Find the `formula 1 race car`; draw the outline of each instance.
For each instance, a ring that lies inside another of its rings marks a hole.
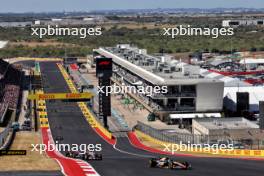
[[[102,154],[100,154],[92,152],[81,153],[79,152],[68,151],[67,153],[66,151],[66,157],[74,158],[79,159],[86,160],[84,161],[97,160],[102,160]]]
[[[166,157],[162,158],[151,158],[149,161],[149,167],[154,168],[158,168],[175,169],[188,170],[192,168],[190,163],[189,165],[189,163],[185,161],[183,162],[175,161]]]

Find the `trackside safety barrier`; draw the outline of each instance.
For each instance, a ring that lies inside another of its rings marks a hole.
[[[180,152],[189,152],[194,153],[218,155],[235,156],[254,157],[263,157],[264,160],[264,150],[248,150],[236,149],[228,150],[226,149],[222,150],[220,149],[216,151],[217,150],[202,148],[198,148],[188,147],[190,148],[184,151],[179,151],[181,150],[176,151],[176,150],[174,151],[175,153]],[[171,143],[162,141],[154,138],[138,130],[135,130],[136,135],[151,142],[152,143],[159,145],[160,145],[161,151],[163,147],[165,152],[166,148],[167,147],[169,147],[171,149],[180,149],[181,146],[178,144]],[[169,151],[172,152],[172,151],[173,150]]]
[[[264,148],[264,139],[260,137],[260,136],[264,134],[260,129],[256,129],[247,132],[251,135],[237,137],[233,137],[229,134],[228,130],[223,130],[217,134],[209,135],[188,134],[184,133],[176,132],[171,133],[166,131],[157,129],[150,126],[144,123],[138,121],[137,126],[136,124],[135,129],[139,130],[148,135],[159,140],[171,143],[178,144],[183,143],[181,144],[186,144],[190,143],[193,144],[208,145],[208,144],[212,145],[229,144],[233,144],[240,149],[253,150],[263,150]],[[231,130],[237,134],[238,134],[242,131],[239,130]]]
[[[84,102],[79,102],[78,105],[80,108],[83,114],[90,125],[94,128],[98,128],[108,139],[112,139],[113,137],[111,133],[106,129],[103,126],[100,122],[98,122],[96,118],[87,107],[86,103]],[[73,82],[70,78],[68,74],[61,64],[57,64],[61,72],[69,87],[71,92],[74,93],[78,93],[78,92]]]
[[[40,128],[49,128],[49,126],[47,114],[46,105],[45,100],[38,100],[36,104],[37,106],[37,114],[39,118],[40,124]],[[40,94],[44,94],[43,90],[38,90],[37,93]]]
[[[63,61],[63,59],[61,58],[37,58],[23,57],[16,57],[18,58],[13,58],[17,61],[33,61],[31,60],[41,62],[58,61]]]

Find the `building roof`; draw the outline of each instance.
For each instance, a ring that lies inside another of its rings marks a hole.
[[[202,75],[207,78],[216,79],[217,79],[224,82],[225,83],[225,87],[252,87],[252,85],[243,81],[242,81],[237,78],[233,78],[229,76],[225,76],[219,73],[209,71],[209,70],[204,69],[200,69],[200,71],[201,75]]]
[[[0,41],[0,49],[5,47],[7,45],[8,41]]]
[[[186,119],[197,118],[212,117],[219,117],[217,118],[221,117],[221,114],[219,113],[189,113],[185,114],[181,113],[182,114],[170,114],[170,119]]]
[[[154,63],[153,65],[144,66],[133,63],[124,58],[124,55],[114,52],[115,48],[100,48],[96,50],[95,51],[107,57],[111,57],[116,64],[120,65],[128,70],[129,70],[140,77],[150,82],[155,85],[176,85],[174,84],[181,85],[186,85],[202,83],[223,82],[216,79],[207,78],[203,78],[200,74],[200,71],[194,66],[192,66],[175,61],[176,60],[163,61],[162,62],[163,58],[159,58],[145,54],[140,54],[140,52],[135,53],[140,55],[146,59],[144,60],[149,60],[149,61]],[[164,63],[165,67],[164,66],[164,70],[169,69],[172,67],[176,68],[174,69],[181,68],[178,70],[172,71],[168,73],[162,72],[164,71],[159,71],[155,65],[155,63],[158,63]],[[186,69],[186,71],[188,66],[188,75],[184,73],[184,69]],[[130,52],[134,52],[134,50],[130,49],[132,50],[127,50]]]
[[[221,64],[228,62],[230,62],[230,60],[223,60],[223,58],[219,59],[216,59],[210,62],[211,65],[216,66],[220,65]]]
[[[244,118],[238,117],[234,117],[236,118],[210,118],[194,119],[192,120],[198,123],[204,127],[210,130],[214,130],[229,129],[256,129],[260,127],[256,124]]]
[[[264,64],[264,59],[260,59],[250,58],[244,58],[246,59],[241,59],[240,62],[240,64]]]
[[[225,87],[224,90],[224,97],[226,97],[232,101],[236,104],[237,100],[237,92],[248,92],[249,94],[249,103],[250,105],[249,110],[252,111],[259,111],[259,101],[264,101],[264,87],[262,86],[252,86],[248,87],[249,86],[245,87]]]

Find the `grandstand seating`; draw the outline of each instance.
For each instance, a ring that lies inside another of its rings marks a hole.
[[[5,93],[3,98],[3,102],[7,103],[9,106],[9,108],[14,109],[16,109],[18,97],[19,97],[19,87],[15,85],[6,85],[5,90],[4,89]]]
[[[21,71],[22,70],[14,65],[11,65],[7,62],[3,61],[5,60],[0,59],[0,121],[1,123],[4,119],[5,114],[8,108],[9,109],[16,109],[19,97],[20,87]]]

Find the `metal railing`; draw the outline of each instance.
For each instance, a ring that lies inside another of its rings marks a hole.
[[[4,130],[4,132],[3,130],[0,134],[0,148],[5,144],[6,140],[11,132],[12,132],[11,125],[12,127],[12,123],[10,122]]]
[[[210,145],[217,144],[217,145],[224,144],[233,144],[234,149],[255,149],[257,150],[264,149],[264,139],[262,138],[257,139],[252,136],[251,138],[249,137],[233,138],[227,133],[225,133],[217,135],[199,135],[186,133],[172,132],[167,132],[163,130],[156,129],[150,126],[138,121],[137,125],[134,128],[158,140],[170,143],[179,144],[201,144],[202,146],[206,145]]]

